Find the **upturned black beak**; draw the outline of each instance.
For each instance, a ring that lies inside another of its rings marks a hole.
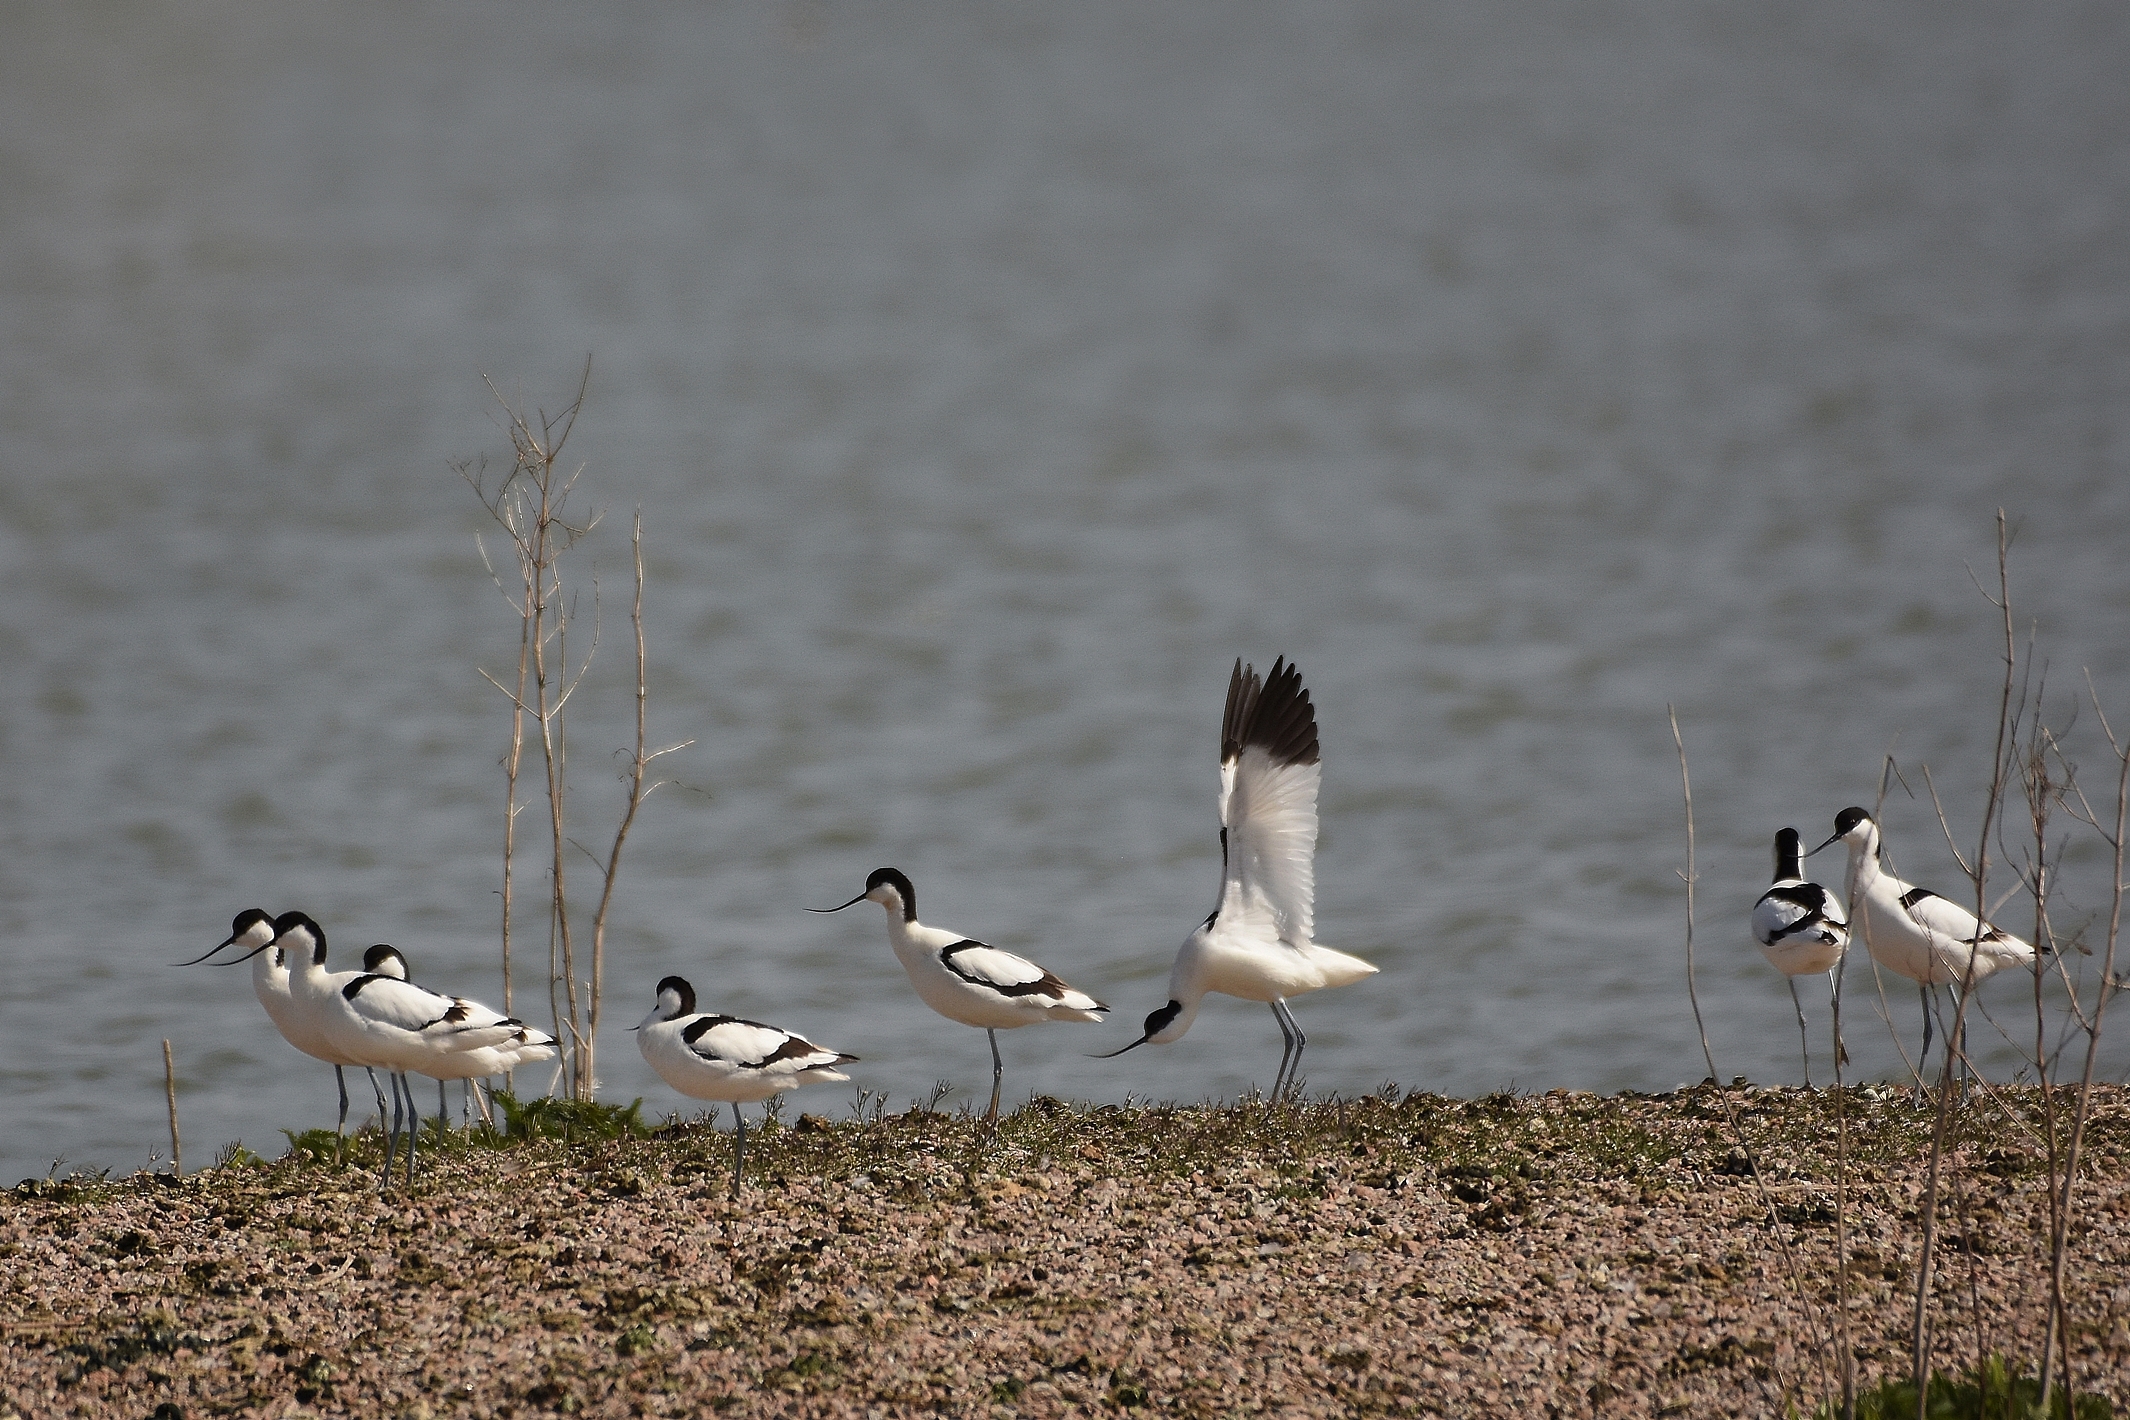
[[[228,962],[216,963],[220,965],[234,965],[242,963],[277,945],[279,939],[277,938],[239,957]]]
[[[187,966],[203,962],[217,953],[235,942],[235,936],[231,936],[200,957],[183,962],[172,964],[176,966]]]
[[[1149,1042],[1150,1037],[1143,1035],[1141,1038],[1116,1051],[1099,1054],[1091,1054],[1086,1058],[1103,1059],[1113,1058]]]
[[[1807,858],[1840,840],[1842,836],[1839,832],[1807,852],[1802,856]]]
[[[863,901],[867,900],[867,893],[862,893],[849,901],[836,907],[824,909],[806,908],[808,912],[823,913],[831,913],[839,911]]]

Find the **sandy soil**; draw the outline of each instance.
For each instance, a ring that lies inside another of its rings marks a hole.
[[[988,1136],[978,1121],[917,1112],[755,1131],[744,1195],[730,1200],[731,1136],[701,1126],[642,1141],[449,1149],[406,1191],[379,1197],[373,1176],[300,1158],[185,1177],[27,1184],[0,1197],[0,1416],[201,1416],[826,1415],[1180,1413],[1726,1416],[1807,1412],[1827,1394],[1835,1297],[1837,1128],[1830,1094],[1705,1088],[1657,1097],[1545,1096],[1091,1110],[1038,1100]],[[2014,1094],[1971,1104],[1950,1171],[1933,1306],[1940,1357],[2033,1353],[2043,1313],[2046,1195],[2037,1095]],[[1930,1117],[1891,1090],[1848,1093],[1847,1315],[1865,1379],[1904,1368]],[[2067,1287],[2079,1383],[2130,1407],[2130,1095],[2100,1097]]]

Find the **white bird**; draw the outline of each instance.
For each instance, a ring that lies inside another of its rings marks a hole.
[[[1774,848],[1774,883],[1755,903],[1751,919],[1753,937],[1770,963],[1786,977],[1796,1011],[1804,1057],[1805,1085],[1810,1088],[1808,1042],[1805,1017],[1795,984],[1797,976],[1826,973],[1833,991],[1833,973],[1851,939],[1847,917],[1841,903],[1821,885],[1804,879],[1801,872],[1800,839],[1797,829],[1786,827],[1777,832]]]
[[[1143,1037],[1119,1051],[1179,1040],[1189,1030],[1205,995],[1213,992],[1268,1003],[1283,1033],[1283,1056],[1271,1096],[1276,1100],[1294,1084],[1306,1040],[1286,1003],[1292,996],[1352,983],[1377,972],[1377,966],[1313,941],[1313,858],[1318,829],[1317,800],[1322,766],[1313,707],[1296,668],[1279,659],[1262,683],[1253,668],[1235,662],[1223,717],[1219,803],[1223,868],[1218,906],[1181,945],[1173,964],[1167,1004],[1146,1017]]]
[[[1099,1022],[1110,1008],[1032,961],[956,933],[924,925],[917,918],[914,889],[909,879],[898,869],[883,867],[870,874],[864,893],[835,908],[806,910],[833,913],[870,899],[887,910],[890,943],[921,999],[933,1010],[954,1021],[987,1029],[994,1068],[994,1086],[986,1119],[996,1122],[1002,1082],[1002,1065],[995,1032],[1050,1021]]]
[[[416,1071],[436,1080],[439,1086],[439,1122],[447,1120],[444,1089],[445,1082],[454,1078],[465,1082],[469,1091],[475,1086],[473,1082],[508,1073],[520,1066],[550,1059],[554,1053],[552,1036],[527,1028],[522,1039],[513,1039],[500,1045],[475,1047],[436,1056],[430,1062],[416,1067]],[[364,955],[364,972],[405,982],[412,978],[405,955],[390,944],[375,944]]]
[[[384,1183],[388,1182],[400,1124],[400,1099],[415,1113],[405,1073],[443,1062],[450,1055],[484,1048],[535,1042],[553,1044],[550,1037],[470,999],[443,995],[389,975],[367,972],[326,972],[327,941],[321,927],[301,912],[288,912],[275,919],[273,945],[286,952],[292,1000],[320,1027],[328,1044],[361,1063],[389,1069],[394,1081],[394,1122],[387,1141]],[[414,1129],[408,1129],[408,1176],[411,1183],[414,1161]]]
[[[253,961],[252,982],[254,994],[283,1038],[300,1051],[333,1066],[340,1100],[335,1135],[343,1135],[349,1105],[343,1067],[362,1063],[332,1048],[290,995],[288,968],[280,950],[263,950],[274,938],[273,918],[261,909],[252,908],[235,915],[230,936],[204,955],[179,965],[199,964],[232,945],[244,950],[244,954],[220,965],[236,965],[247,959]],[[375,1094],[382,1124],[385,1109],[384,1094],[372,1071],[365,1067]]]
[[[2004,967],[2033,963],[2036,951],[2032,945],[1978,918],[1972,911],[1929,890],[1911,885],[1883,870],[1880,828],[1867,809],[1849,806],[1836,815],[1833,836],[1813,849],[1814,854],[1840,840],[1848,846],[1849,858],[1846,894],[1853,921],[1873,959],[1890,971],[1918,982],[1924,1009],[1923,1055],[1927,1055],[1931,1033],[1932,988],[1936,985],[1979,981]]]
[[[696,1012],[696,994],[687,979],[669,975],[658,984],[655,1008],[635,1029],[642,1056],[669,1085],[690,1098],[731,1103],[737,1127],[733,1193],[739,1192],[744,1156],[744,1121],[739,1104],[760,1101],[807,1083],[848,1081],[838,1067],[859,1057],[818,1046],[788,1031],[726,1015]]]

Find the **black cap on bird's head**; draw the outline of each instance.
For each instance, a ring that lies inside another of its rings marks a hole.
[[[275,937],[273,942],[278,943],[292,932],[305,932],[314,942],[314,959],[321,963],[325,960],[327,945],[326,937],[321,927],[305,913],[298,911],[290,911],[282,914],[274,920]]]
[[[696,997],[692,985],[685,979],[676,975],[668,975],[660,980],[656,988],[654,1005],[651,1011],[632,1031],[638,1031],[655,1023],[671,1022],[696,1013]],[[668,1013],[667,1004],[669,996],[675,1007]]]
[[[838,912],[861,901],[872,900],[893,911],[899,908],[906,922],[914,922],[916,918],[914,888],[905,874],[891,866],[875,869],[868,877],[865,891],[847,902],[829,909],[805,909],[817,913]]]
[[[1156,1039],[1177,1019],[1183,1008],[1181,1001],[1171,1000],[1150,1014],[1144,1020],[1144,1031],[1141,1037],[1116,1051],[1095,1055],[1089,1058],[1105,1059],[1113,1058],[1147,1043],[1163,1043]]]
[[[205,961],[227,947],[237,943],[256,928],[264,928],[270,940],[272,917],[262,909],[250,908],[236,914],[232,921],[230,935],[201,956],[175,965],[187,966]],[[253,953],[248,953],[226,964],[248,960]]]
[[[1864,825],[1873,821],[1871,813],[1862,807],[1852,806],[1841,811],[1835,817],[1833,834],[1805,856],[1811,856],[1836,842],[1844,840]]]
[[[378,943],[367,949],[363,959],[363,970],[369,974],[388,977],[403,981],[411,979],[405,956],[395,947],[389,944]]]

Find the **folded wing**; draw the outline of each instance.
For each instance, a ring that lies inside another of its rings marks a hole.
[[[727,1068],[786,1077],[809,1074],[815,1079],[836,1080],[847,1078],[832,1068],[858,1058],[822,1047],[778,1028],[728,1016],[704,1015],[689,1024],[681,1034],[688,1048],[700,1058]]]

